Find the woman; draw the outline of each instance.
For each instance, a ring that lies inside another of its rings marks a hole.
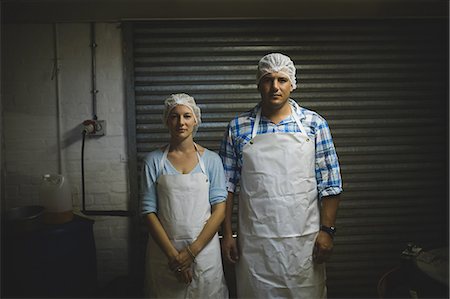
[[[200,123],[200,110],[192,97],[186,94],[173,94],[165,100],[165,108],[162,119],[169,129],[170,141],[168,145],[147,155],[144,160],[141,187],[142,208],[150,233],[147,252],[145,291],[147,296],[157,298],[228,298],[228,293],[223,272],[219,241],[217,231],[225,215],[225,200],[227,195],[223,168],[221,160],[217,154],[194,143],[193,137]]]

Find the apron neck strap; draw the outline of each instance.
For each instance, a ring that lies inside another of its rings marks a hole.
[[[258,130],[261,117],[261,110],[263,109],[259,108],[257,111],[254,125],[252,131],[252,140],[257,134],[257,132]]]
[[[300,120],[300,119],[297,113],[296,112],[295,113],[293,108],[291,105],[291,109],[292,113],[291,114],[296,122],[301,132],[306,136],[307,136],[306,131]]]
[[[164,166],[166,159],[167,161],[167,156],[170,148],[170,144],[168,144],[165,149],[163,155],[163,157],[161,158],[159,167],[160,173],[165,174],[165,170]],[[195,146],[196,153],[200,167],[203,173],[206,174],[205,166],[202,158],[199,153],[198,147],[197,146],[195,142],[194,144],[194,148]]]
[[[202,157],[201,157],[196,143],[194,143],[194,146],[196,150],[196,152],[198,159],[199,164],[201,169],[204,174],[206,174],[206,170]]]
[[[160,161],[159,170],[161,174],[165,174],[164,167],[165,162],[167,159],[168,152],[170,147],[170,144],[168,144],[165,149],[163,155],[163,156]]]
[[[252,129],[252,139],[256,136],[258,131],[260,120],[261,120],[262,108],[260,107],[257,111],[254,125]],[[302,134],[306,135],[306,131],[300,121],[300,119],[298,115],[294,110],[293,106],[291,105],[290,104],[291,111],[291,115],[294,119],[298,126]]]

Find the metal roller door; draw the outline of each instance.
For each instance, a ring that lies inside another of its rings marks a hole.
[[[344,183],[344,191],[338,215],[334,255],[328,265],[329,297],[376,297],[376,284],[382,273],[398,264],[400,254],[408,242],[414,242],[425,248],[448,246],[448,153],[447,149],[448,125],[448,46],[447,23],[443,20],[404,20],[248,20],[153,21],[125,24],[125,43],[127,60],[130,151],[136,155],[130,171],[133,189],[136,193],[141,158],[147,153],[164,144],[169,136],[161,121],[162,101],[171,93],[186,92],[195,98],[202,110],[202,124],[196,137],[197,142],[217,152],[228,121],[237,114],[253,107],[260,100],[254,80],[257,63],[260,57],[270,52],[281,52],[291,56],[297,68],[298,89],[291,95],[302,106],[316,111],[327,119],[331,128],[341,166]]]

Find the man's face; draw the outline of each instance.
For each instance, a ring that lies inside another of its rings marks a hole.
[[[266,74],[261,80],[258,85],[258,89],[260,92],[262,100],[262,104],[268,108],[275,109],[283,107],[287,102],[293,89],[291,83],[289,79],[285,74],[277,72]]]

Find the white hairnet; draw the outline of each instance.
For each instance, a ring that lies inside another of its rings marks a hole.
[[[294,90],[296,87],[296,69],[292,60],[287,56],[283,54],[279,53],[272,53],[268,54],[261,58],[258,64],[257,79],[257,84],[259,84],[261,78],[270,73],[279,72],[285,74],[289,79]]]
[[[178,105],[183,105],[189,108],[192,112],[196,121],[196,126],[195,124],[194,132],[196,132],[198,127],[201,122],[201,113],[200,109],[196,104],[194,98],[184,93],[180,93],[176,94],[173,94],[166,98],[164,103],[165,107],[163,114],[163,122],[166,126],[168,117],[172,109]]]

